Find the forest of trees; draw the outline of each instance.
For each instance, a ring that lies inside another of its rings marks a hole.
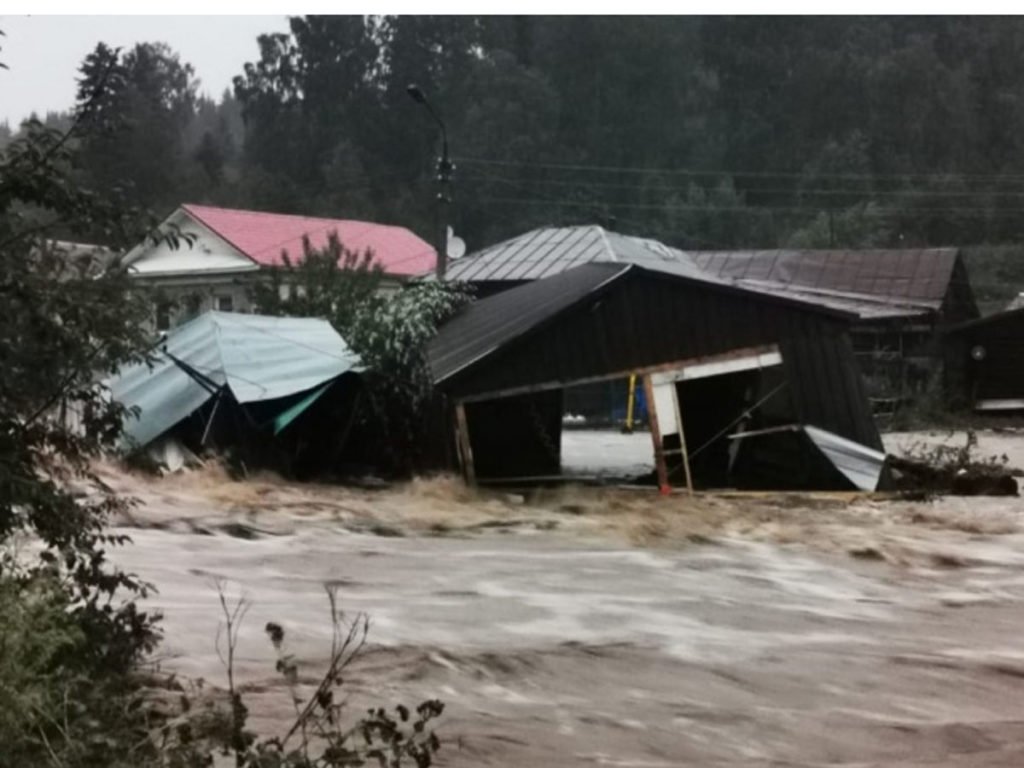
[[[1024,20],[1009,18],[843,18],[400,17],[296,17],[289,33],[261,36],[258,59],[248,64],[217,102],[200,96],[193,68],[162,43],[144,43],[119,52],[100,44],[82,64],[79,94],[83,104],[101,77],[111,81],[93,130],[83,138],[81,172],[88,186],[119,190],[135,204],[164,214],[183,201],[399,223],[430,238],[438,131],[427,114],[405,94],[408,83],[418,83],[447,121],[455,163],[454,227],[473,249],[539,225],[595,222],[689,248],[962,245],[1018,242],[1024,226]]]

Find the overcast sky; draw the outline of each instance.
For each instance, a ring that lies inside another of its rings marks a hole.
[[[0,122],[8,120],[13,128],[33,111],[43,114],[49,110],[67,109],[73,105],[78,65],[100,40],[112,46],[127,47],[137,42],[165,42],[178,52],[183,62],[191,63],[200,81],[200,91],[217,96],[230,85],[233,76],[241,73],[244,62],[255,60],[258,53],[256,38],[261,32],[288,31],[287,19],[281,16],[0,16],[0,28],[7,36],[0,38],[0,59],[10,70],[0,70]]]

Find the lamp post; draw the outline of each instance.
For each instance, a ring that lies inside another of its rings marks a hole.
[[[443,280],[446,272],[447,258],[447,236],[449,212],[452,201],[451,187],[454,164],[450,161],[447,133],[445,124],[429,102],[421,89],[416,84],[410,84],[407,88],[407,92],[414,101],[423,105],[440,128],[442,139],[442,153],[438,160],[436,181],[438,186],[436,216],[436,246],[437,252],[436,273],[438,280]]]

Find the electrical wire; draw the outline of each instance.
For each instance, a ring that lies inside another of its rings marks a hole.
[[[595,173],[652,174],[699,176],[724,176],[762,178],[805,178],[809,176],[820,178],[843,179],[949,179],[955,178],[1016,180],[1024,182],[1024,174],[990,174],[966,173],[953,171],[925,173],[821,173],[810,171],[776,171],[725,169],[703,169],[676,167],[613,166],[502,160],[469,157],[457,157],[454,162],[469,165],[484,165],[535,168]]]
[[[847,208],[836,208],[830,209],[815,205],[801,206],[777,206],[773,205],[727,206],[665,203],[657,204],[626,203],[604,200],[591,200],[587,201],[567,199],[493,197],[473,199],[476,204],[487,205],[559,205],[575,207],[640,210],[656,210],[668,213],[685,211],[707,213],[721,212],[764,215],[775,213],[801,214],[805,215],[832,212],[845,212]],[[1024,216],[1024,210],[978,207],[890,207],[865,208],[858,214],[868,216],[893,216],[903,214],[982,214],[990,216]]]
[[[772,194],[838,196],[842,195],[872,197],[906,197],[916,195],[931,197],[952,197],[957,198],[1024,197],[1024,190],[989,191],[977,190],[960,191],[954,190],[931,190],[918,188],[904,189],[840,189],[760,187],[745,187],[741,190],[745,194]],[[688,192],[687,188],[675,185],[623,183],[585,180],[543,179],[521,177],[517,179],[488,174],[461,177],[460,181],[481,182],[493,182],[519,186],[533,186],[614,189],[643,192]]]

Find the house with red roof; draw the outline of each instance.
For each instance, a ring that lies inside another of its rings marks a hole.
[[[343,246],[361,254],[368,251],[384,271],[386,284],[395,287],[408,278],[421,274],[434,266],[436,257],[434,247],[404,227],[352,220],[322,218],[183,204],[164,221],[164,228],[176,228],[183,235],[191,235],[191,245],[183,240],[176,249],[165,242],[140,244],[127,254],[126,260],[136,278],[163,289],[167,296],[183,303],[173,315],[169,304],[158,308],[156,326],[162,330],[211,309],[223,311],[252,311],[246,285],[259,273],[282,265],[284,252],[294,261],[301,260],[303,237],[308,237],[315,249],[325,247],[330,233],[336,232]]]

